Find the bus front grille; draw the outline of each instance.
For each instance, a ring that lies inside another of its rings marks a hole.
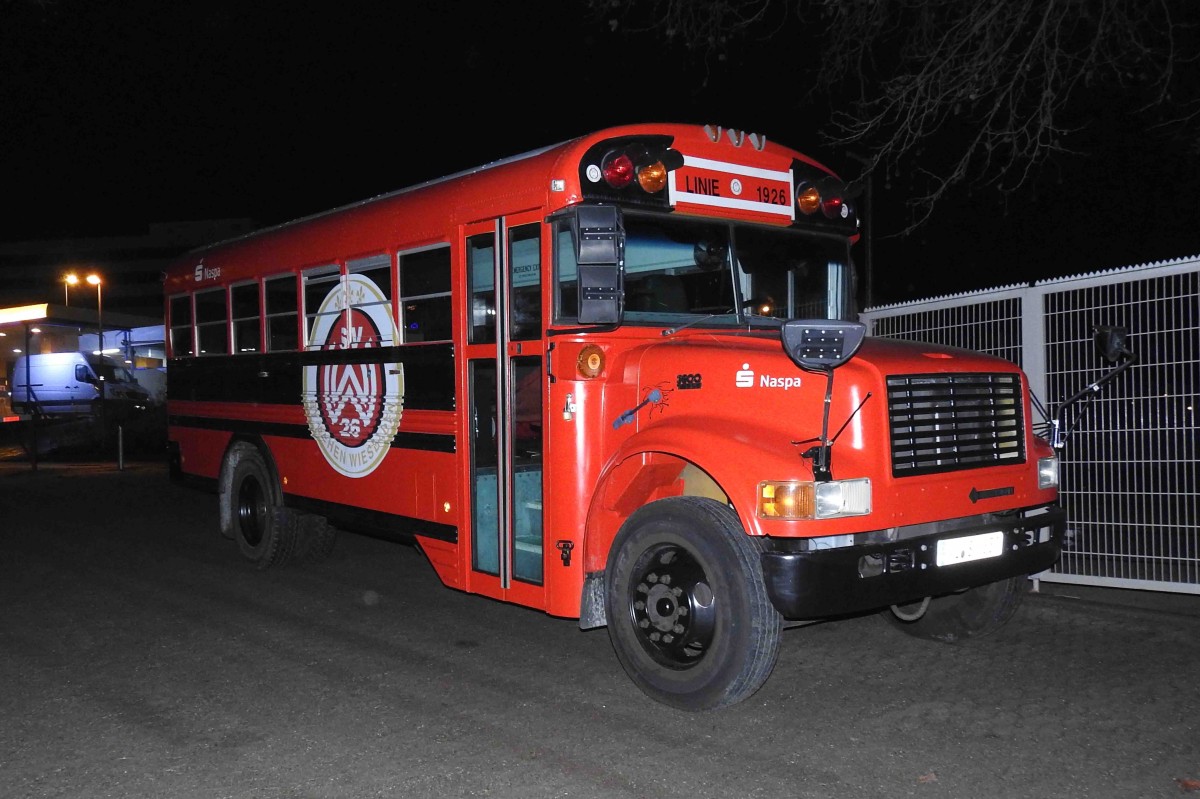
[[[950,472],[1025,461],[1023,405],[1020,376],[1012,373],[961,373],[890,376],[887,383],[893,475],[898,477]]]

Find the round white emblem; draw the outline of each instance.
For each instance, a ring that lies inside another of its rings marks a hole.
[[[586,175],[589,181],[596,183],[600,181],[602,177],[602,173],[600,167],[594,164],[590,164],[586,169]]]
[[[730,181],[730,188],[732,192],[735,196],[740,196],[743,190],[743,185],[740,179],[735,178]]]
[[[368,357],[304,366],[302,400],[310,432],[328,463],[339,473],[352,478],[364,477],[376,469],[386,456],[399,425],[403,410],[404,385],[402,365]],[[307,350],[355,350],[376,348],[398,341],[398,332],[390,313],[390,304],[377,286],[365,276],[354,274],[343,278],[324,298],[307,344]]]

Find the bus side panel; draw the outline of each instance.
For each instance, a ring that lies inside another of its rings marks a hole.
[[[172,426],[169,431],[169,439],[177,444],[179,448],[181,470],[186,474],[215,480],[219,477],[223,456],[233,436],[232,432],[181,426]]]
[[[460,547],[447,542],[422,536],[417,536],[417,543],[433,567],[440,580],[447,586],[460,589],[465,589],[463,578],[462,560],[460,556]]]
[[[289,436],[265,436],[276,464],[284,492],[318,501],[350,506],[432,522],[438,525],[459,528],[462,524],[458,504],[456,458],[455,453],[404,448],[393,446],[375,470],[361,477],[347,477],[335,470],[322,455],[314,439]]]

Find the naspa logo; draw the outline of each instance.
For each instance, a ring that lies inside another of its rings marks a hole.
[[[736,371],[735,384],[738,388],[753,388],[756,384],[761,388],[769,388],[776,389],[781,388],[786,391],[791,388],[799,388],[801,384],[801,377],[777,377],[767,374],[757,375],[750,367],[748,363],[744,363],[741,370]]]
[[[219,266],[211,268],[206,267],[202,264],[198,264],[195,268],[194,273],[195,282],[200,282],[207,279],[215,279],[220,277],[221,271]]]

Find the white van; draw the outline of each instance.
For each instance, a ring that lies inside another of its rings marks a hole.
[[[11,378],[11,400],[14,413],[39,413],[50,415],[93,415],[98,412],[102,393],[106,411],[118,417],[146,410],[149,393],[138,384],[129,370],[111,358],[89,353],[70,352],[37,354],[18,357]]]

